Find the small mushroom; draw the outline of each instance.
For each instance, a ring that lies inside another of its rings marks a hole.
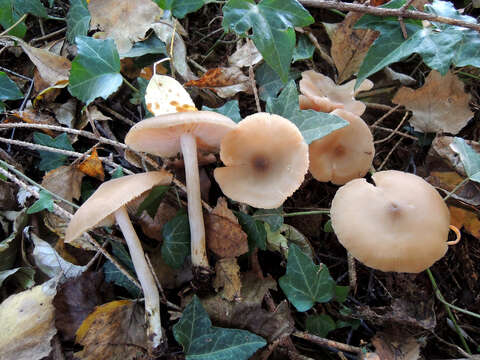
[[[147,335],[151,342],[151,352],[156,353],[162,350],[163,340],[162,329],[160,319],[160,307],[158,290],[155,283],[154,278],[147,264],[140,241],[132,225],[125,207],[128,203],[153,187],[159,185],[169,185],[173,176],[165,170],[126,176],[103,183],[95,192],[76,212],[66,229],[65,242],[71,242],[89,229],[100,226],[112,225],[116,221],[124,236],[129,250],[136,273],[143,290],[145,301],[145,316],[148,324]]]
[[[191,249],[192,265],[199,271],[208,271],[209,267],[205,244],[205,233],[202,209],[197,154],[198,149],[204,152],[218,152],[221,139],[237,125],[232,120],[218,113],[206,111],[171,113],[143,120],[132,127],[126,136],[125,143],[134,150],[148,153],[163,157],[175,157],[179,152],[183,154],[186,178],[188,207],[188,213],[191,235]]]
[[[299,98],[300,110],[310,109],[328,113],[336,109],[343,109],[359,116],[362,115],[366,108],[365,104],[360,101],[355,100],[355,95],[360,91],[370,90],[374,84],[368,79],[364,81],[356,91],[354,89],[356,79],[341,85],[335,84],[332,79],[322,74],[311,70],[309,70],[302,73],[302,79],[299,84],[301,94]]]
[[[242,202],[254,207],[267,209],[279,207],[301,184],[308,169],[308,147],[297,127],[290,121],[280,116],[266,113],[257,113],[247,117],[238,124],[236,128],[227,134],[221,142],[220,158],[227,167],[215,168],[214,177],[225,195],[234,200]]]
[[[340,188],[333,199],[331,210],[332,226],[341,244],[356,258],[367,266],[384,271],[418,273],[428,268],[446,253],[450,220],[450,216],[447,206],[436,190],[421,177],[400,171],[390,170],[375,173],[372,177],[375,184],[370,184],[364,179],[355,179]]]
[[[363,120],[358,116],[342,109],[337,109],[330,113],[339,116],[349,122],[349,125],[337,130],[322,138],[314,141],[309,145],[310,171],[313,177],[319,181],[324,182],[330,181],[335,184],[342,185],[355,178],[362,177],[367,173],[371,166],[375,152],[372,135],[369,128]]]

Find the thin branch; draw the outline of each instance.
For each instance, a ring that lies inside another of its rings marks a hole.
[[[303,5],[318,8],[336,9],[342,11],[352,11],[370,14],[383,17],[399,17],[423,20],[427,20],[432,22],[436,22],[473,29],[474,30],[480,31],[480,25],[476,23],[471,23],[464,21],[446,17],[438,16],[432,14],[428,14],[424,12],[408,10],[403,12],[402,9],[391,9],[375,7],[360,4],[350,3],[346,3],[338,1],[308,0],[299,0]]]
[[[296,337],[304,339],[312,342],[321,346],[325,346],[337,349],[343,351],[359,354],[362,354],[362,350],[361,348],[331,340],[313,335],[305,332],[295,331],[292,335]]]

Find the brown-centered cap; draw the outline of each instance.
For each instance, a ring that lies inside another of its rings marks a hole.
[[[362,115],[366,108],[365,104],[360,101],[355,100],[355,96],[357,92],[371,89],[374,85],[370,80],[366,79],[355,92],[354,88],[356,79],[341,85],[337,85],[328,77],[311,69],[302,73],[302,79],[299,84],[301,94],[299,98],[300,109],[310,109],[322,112],[330,112],[336,109],[343,109],[358,115]]]
[[[114,223],[114,218],[113,213],[121,207],[153,187],[159,185],[167,185],[171,183],[172,179],[172,175],[166,171],[153,171],[151,172],[125,176],[105,182],[100,186],[76,212],[70,222],[66,230],[65,239],[67,243],[74,240],[87,230],[95,227]]]
[[[338,109],[330,113],[341,117],[350,123],[347,126],[337,130],[322,138],[314,141],[309,145],[310,171],[314,178],[319,181],[326,182],[330,181],[335,184],[341,185],[355,178],[362,177],[366,174],[371,166],[375,151],[373,141],[373,137],[368,126],[360,117],[342,109]]]
[[[141,151],[163,157],[172,157],[181,152],[180,138],[182,134],[187,133],[194,135],[197,141],[197,150],[207,152],[218,152],[221,139],[231,130],[236,126],[235,122],[229,118],[221,114],[209,111],[197,111],[193,112],[183,112],[167,114],[143,120],[133,126],[127,134],[125,140],[125,144],[137,151]]]
[[[399,171],[391,170],[374,173],[372,177],[375,185],[369,183],[364,179],[355,179],[340,188],[333,199],[331,210],[332,225],[340,242],[352,255],[367,266],[384,271],[390,271],[416,273],[425,270],[446,253],[450,219],[448,208],[436,190],[423,179],[415,175]]]
[[[301,184],[308,169],[308,147],[297,127],[290,121],[280,116],[266,113],[257,113],[247,117],[238,124],[236,128],[227,134],[223,139],[221,145],[220,157],[226,167],[215,169],[214,174],[216,180],[225,195],[234,200],[242,202],[258,208],[275,208],[281,205]]]

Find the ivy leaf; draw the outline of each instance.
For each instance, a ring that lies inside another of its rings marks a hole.
[[[160,40],[156,35],[151,35],[147,40],[135,43],[130,50],[126,53],[122,53],[122,58],[131,57],[138,57],[150,54],[162,54],[168,57],[168,53],[164,42]]]
[[[256,219],[267,223],[272,231],[278,231],[283,224],[284,220],[282,213],[282,207],[275,209],[259,209],[252,215]]]
[[[242,212],[234,212],[242,228],[247,235],[250,249],[257,247],[262,250],[266,250],[266,233],[264,225],[261,221],[256,220],[251,216]]]
[[[121,272],[118,269],[114,264],[108,261],[103,265],[103,270],[105,277],[105,281],[110,283],[111,282],[126,289],[133,297],[137,297],[141,296],[141,290],[133,283]],[[128,253],[123,245],[112,241],[112,252],[115,257],[120,264],[132,274],[134,274],[135,270],[131,259]]]
[[[88,31],[90,27],[90,22],[91,18],[86,0],[70,0],[70,8],[67,15],[67,39],[69,43],[74,43],[77,36],[87,35]]]
[[[265,60],[279,75],[283,82],[287,81],[291,61],[295,45],[295,32],[293,28],[296,26],[302,27],[313,23],[314,19],[304,7],[297,0],[262,0],[258,5],[252,0],[229,0],[227,4],[223,6],[223,12],[224,16],[222,24],[226,31],[231,30],[241,36],[246,36],[249,30],[253,29],[252,39]]]
[[[43,190],[42,189],[39,193],[39,199],[28,208],[27,213],[28,214],[33,214],[44,210],[48,210],[49,212],[53,212],[53,208],[54,202],[52,197],[51,194]]]
[[[146,210],[149,216],[153,219],[155,216],[159,206],[164,194],[169,190],[169,186],[157,186],[152,189],[147,197],[143,201],[140,205],[137,211],[136,216],[141,216],[142,212]]]
[[[315,47],[306,35],[300,35],[298,39],[297,44],[294,50],[293,57],[293,62],[295,62],[301,60],[311,59],[314,53]]]
[[[204,360],[220,360],[235,359],[239,360],[248,359],[260,348],[266,345],[266,341],[263,338],[245,330],[221,328],[217,327],[213,327],[211,321],[196,294],[190,303],[185,309],[179,322],[173,327],[173,331],[176,341],[182,345],[187,359]]]
[[[190,255],[190,229],[188,217],[186,214],[180,214],[165,224],[162,230],[163,242],[161,250],[162,257],[165,262],[168,265],[174,268],[179,268],[183,265],[186,256]]]
[[[260,99],[266,101],[270,98],[276,97],[278,93],[285,85],[278,75],[268,64],[264,62],[263,64],[258,67],[255,73],[256,82],[258,86],[259,94]],[[298,79],[301,75],[299,71],[289,72],[288,81],[294,80]]]
[[[201,8],[205,4],[210,2],[214,0],[154,0],[161,9],[167,10],[171,10],[175,18],[181,19],[191,12],[194,12]]]
[[[233,121],[237,123],[241,121],[242,119],[240,112],[238,100],[231,100],[227,102],[222,106],[218,108],[210,108],[206,106],[202,106],[202,110],[206,110],[216,112],[226,116],[233,120]]]
[[[336,324],[334,320],[328,315],[324,314],[314,315],[307,317],[306,322],[306,328],[307,332],[320,337],[326,337],[329,332],[336,329]]]
[[[8,100],[17,100],[23,98],[23,94],[22,93],[14,81],[13,81],[7,76],[5,72],[0,72],[0,111],[3,112],[5,108],[3,101]]]
[[[366,78],[370,75],[393,63],[401,60],[417,52],[429,67],[436,70],[445,75],[452,64],[459,67],[470,65],[480,68],[480,36],[477,31],[447,24],[433,23],[430,27],[423,28],[420,21],[416,20],[405,19],[408,38],[404,40],[398,19],[392,17],[382,18],[370,15],[365,15],[356,23],[355,28],[369,28],[380,32],[380,36],[374,42],[366,56],[359,70],[356,88]],[[426,4],[425,13],[476,23],[475,19],[469,16],[462,15],[454,8],[452,3],[438,0],[434,0],[432,4]],[[406,1],[402,0],[394,0],[381,7],[400,8]]]
[[[299,105],[299,95],[294,81],[290,81],[276,99],[271,98],[267,100],[266,111],[272,113],[277,114],[288,119],[298,127],[307,143],[308,144],[329,134],[334,131],[339,129],[349,124],[347,121],[335,115],[311,110],[300,110]]]
[[[464,139],[457,137],[455,138],[451,145],[450,145],[453,150],[458,153],[463,164],[467,175],[470,180],[480,183],[480,154],[476,152],[473,148],[466,143]]]
[[[76,36],[76,42],[78,50],[78,54],[73,61],[70,73],[70,81],[69,90],[72,95],[84,102],[86,106],[98,97],[106,98],[118,89],[122,82],[122,77],[120,73],[120,61],[118,52],[114,41],[111,39],[100,40],[84,36]]]
[[[40,1],[41,0],[0,0],[0,24],[5,30],[14,24],[25,14],[29,13],[46,19],[48,16],[46,9]],[[7,34],[23,38],[27,29],[25,23],[21,22]]]
[[[43,133],[35,132],[33,138],[34,142],[37,144],[59,149],[74,151],[66,133],[61,134],[55,138],[53,138],[48,135]],[[49,171],[55,169],[64,164],[67,159],[67,155],[60,154],[47,151],[39,150],[38,152],[40,156],[41,160],[38,166],[40,170]]]
[[[309,310],[317,302],[327,302],[335,296],[335,282],[331,277],[327,268],[325,265],[315,265],[312,260],[305,254],[294,244],[290,244],[287,263],[287,270],[285,275],[279,279],[279,284],[288,299],[300,313]]]

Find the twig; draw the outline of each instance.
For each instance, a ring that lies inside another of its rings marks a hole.
[[[401,16],[404,18],[408,18],[422,20],[427,20],[432,22],[436,22],[468,28],[475,30],[480,31],[480,25],[476,23],[471,23],[464,21],[446,17],[438,16],[419,11],[414,11],[410,10],[404,11],[400,9],[392,9],[375,7],[359,4],[328,0],[327,1],[321,0],[299,0],[303,5],[318,8],[327,8],[336,9],[342,11],[352,11],[370,14],[377,16],[386,17],[391,16],[396,17]]]
[[[149,256],[145,253],[145,257],[148,265],[153,275],[158,289],[160,294],[161,300],[161,302],[165,304],[171,308],[177,311],[182,311],[182,308],[173,303],[169,302],[166,297],[161,284],[153,267],[150,260]]]
[[[347,252],[348,273],[349,277],[349,284],[352,289],[352,290],[355,295],[357,288],[357,276],[355,259],[352,254],[348,251]]]
[[[261,112],[260,99],[259,101],[258,90],[256,84],[253,68],[252,59],[252,50],[253,44],[251,40],[247,38],[247,43],[249,50],[249,78],[254,95],[255,100],[256,104],[257,112]]]
[[[379,124],[390,115],[397,110],[401,105],[399,104],[392,108],[388,108],[390,109],[376,121],[370,126],[376,126]],[[367,104],[368,106],[368,103]]]
[[[312,342],[321,346],[331,347],[339,350],[358,354],[362,354],[362,350],[361,348],[331,340],[324,338],[319,337],[305,332],[295,331],[292,335],[296,337],[304,339]]]
[[[374,144],[377,144],[382,143],[387,141],[391,138],[396,134],[398,133],[398,129],[402,126],[408,116],[409,113],[407,111],[404,116],[400,122],[390,135],[389,135],[383,139],[375,141],[374,140]]]
[[[312,32],[307,29],[303,29],[303,31],[308,37],[310,41],[311,41],[320,57],[328,63],[331,67],[335,69],[336,67],[334,62],[332,58],[323,48],[319,43],[317,38],[316,37]]]
[[[115,117],[128,125],[132,126],[135,125],[135,122],[120,114],[112,109],[108,108],[108,107],[103,105],[99,103],[96,103],[96,106],[107,112]]]
[[[17,26],[26,19],[27,15],[28,14],[24,14],[23,16],[18,19],[15,23],[8,28],[4,30],[4,31],[0,33],[0,37],[5,35]]]
[[[392,129],[376,125],[372,125],[369,127],[376,129],[389,132],[391,133],[395,132],[397,135],[416,141],[418,141],[418,138],[414,136],[401,132],[392,130]]]
[[[400,138],[398,142],[392,147],[387,155],[381,164],[378,168],[377,171],[380,171],[386,164],[388,160],[393,153],[400,144],[402,142],[403,138]]]
[[[31,44],[35,42],[46,40],[50,38],[60,34],[66,31],[67,29],[67,27],[65,27],[60,29],[45,35],[40,37],[35,38],[29,41],[30,45]]]
[[[405,24],[403,20],[403,15],[405,12],[413,2],[415,0],[409,0],[399,9],[402,11],[402,15],[399,16],[398,19],[402,32],[404,39],[408,39],[408,35]]]

